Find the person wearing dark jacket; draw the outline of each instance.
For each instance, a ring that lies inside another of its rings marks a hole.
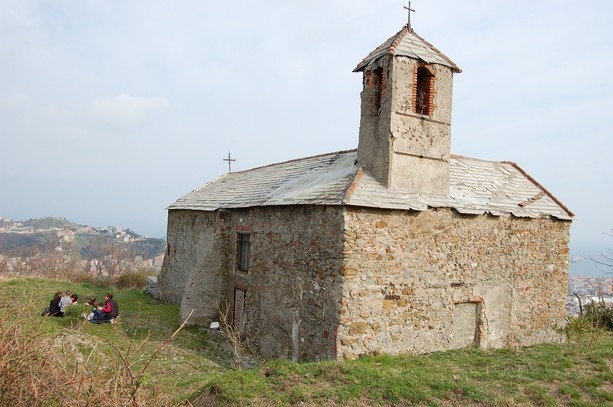
[[[59,291],[54,294],[54,298],[50,301],[49,307],[43,312],[43,316],[63,316],[63,313],[61,311],[60,305],[60,301],[62,297],[62,293],[63,292]]]

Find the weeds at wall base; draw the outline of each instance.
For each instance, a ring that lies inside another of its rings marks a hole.
[[[611,331],[613,331],[613,309],[608,306],[602,299],[600,302],[592,301],[586,305],[581,316],[576,317],[571,315],[567,316],[564,324],[554,328],[558,333],[564,336],[566,344],[578,351],[587,352],[592,351],[600,340]]]

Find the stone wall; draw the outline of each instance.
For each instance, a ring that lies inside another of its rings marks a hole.
[[[343,242],[343,208],[316,206],[254,208],[231,215],[237,232],[250,233],[251,247],[251,265],[247,273],[234,269],[229,279],[226,295],[231,300],[237,287],[245,290],[244,330],[246,339],[266,357],[281,357],[299,361],[336,358],[336,332],[338,321],[338,300],[340,296]]]
[[[389,168],[393,147],[390,141],[390,124],[392,113],[392,98],[393,92],[392,83],[392,57],[384,57],[379,60],[380,65],[364,71],[363,76],[363,89],[361,93],[361,108],[359,132],[358,157],[358,162],[383,185],[389,186]]]
[[[221,302],[228,272],[228,223],[226,213],[217,211],[213,212],[181,210],[171,210],[168,214],[168,220],[167,239],[168,247],[163,266],[158,279],[158,283],[161,295],[160,299],[181,305],[180,318],[182,322],[193,309],[190,323],[206,325],[212,320],[217,318],[218,311],[217,306]]]
[[[559,339],[551,327],[564,320],[567,283],[569,222],[546,219],[461,215],[452,210],[442,209],[423,212],[312,206],[287,206],[214,212],[194,211],[170,211],[168,234],[169,249],[158,282],[163,298],[181,305],[182,320],[193,308],[192,323],[207,325],[217,319],[219,305],[226,304],[231,307],[246,339],[266,357],[281,357],[298,361],[349,358],[378,353],[418,353],[477,345],[485,348],[535,344]],[[237,233],[250,234],[250,269],[244,272],[237,269]],[[238,309],[235,296],[239,295],[244,308]]]
[[[418,353],[462,347],[474,344],[484,348],[535,344],[559,339],[551,327],[564,320],[568,272],[567,258],[570,223],[551,219],[521,219],[508,216],[495,217],[487,215],[465,216],[448,209],[413,212],[381,210],[351,209],[346,214],[345,281],[342,297],[338,357],[353,358],[363,354],[386,353]]]
[[[298,361],[336,358],[336,332],[338,321],[338,300],[340,296],[343,242],[343,208],[317,206],[288,206],[210,212],[200,211],[169,211],[168,234],[169,249],[158,283],[164,299],[181,305],[181,321],[192,311],[191,323],[206,326],[218,319],[218,307],[228,306],[245,339],[266,357],[281,357]],[[250,267],[246,273],[237,269],[237,233],[250,234]],[[244,306],[244,310],[237,308],[236,295]]]

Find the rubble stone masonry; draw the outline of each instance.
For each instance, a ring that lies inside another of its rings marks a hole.
[[[471,346],[494,347],[526,345],[559,339],[551,327],[564,321],[567,284],[569,223],[552,219],[525,219],[508,216],[462,215],[450,209],[431,209],[421,212],[343,207],[307,206],[288,206],[208,212],[200,211],[170,211],[168,234],[169,249],[158,281],[165,300],[181,304],[181,321],[193,310],[190,323],[207,326],[218,317],[219,305],[232,307],[231,315],[247,341],[267,358],[280,357],[298,361],[353,358],[369,354],[419,353]],[[250,234],[250,268],[246,271],[237,270],[237,233]]]
[[[237,271],[232,264],[227,289],[227,298],[232,298],[236,287],[245,289],[245,338],[267,358],[281,357],[296,361],[336,358],[336,331],[339,315],[338,307],[342,285],[343,221],[343,211],[340,207],[304,206],[264,207],[233,212],[231,222],[237,229],[249,231],[251,235],[251,265],[248,272]]]
[[[346,216],[344,281],[338,337],[338,357],[353,358],[367,354],[419,353],[475,345],[485,348],[524,345],[558,340],[552,327],[564,321],[568,271],[568,244],[570,223],[553,219],[522,219],[509,216],[461,215],[449,209],[414,212],[387,210],[349,209]]]

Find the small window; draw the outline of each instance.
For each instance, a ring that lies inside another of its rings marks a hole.
[[[246,272],[249,270],[250,262],[250,235],[245,233],[238,233],[237,238],[237,266],[240,271]]]
[[[367,95],[366,100],[368,111],[371,116],[377,116],[380,110],[382,97],[385,92],[383,73],[383,69],[380,67],[373,70],[368,70],[364,72],[363,83]]]
[[[426,67],[419,67],[417,70],[417,78],[415,100],[415,109],[416,113],[431,116],[432,115],[433,105],[433,96],[434,98],[433,89],[434,76]]]
[[[383,71],[381,67],[380,67],[371,72],[371,83],[374,89],[375,89],[375,93],[373,102],[374,112],[378,112],[381,106],[381,101],[383,90]]]

